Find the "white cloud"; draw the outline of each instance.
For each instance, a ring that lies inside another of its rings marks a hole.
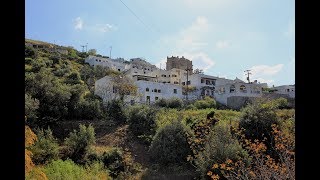
[[[75,24],[74,27],[76,30],[81,30],[83,27],[83,20],[79,17],[77,17],[74,21]]]
[[[251,70],[252,75],[255,76],[263,76],[267,75],[268,76],[277,74],[283,67],[283,64],[279,64],[272,66],[264,65],[260,65],[254,66],[250,68]]]
[[[287,38],[291,39],[295,39],[295,21],[290,21],[292,22],[289,22],[287,30],[284,32],[284,34]]]
[[[176,34],[168,36],[163,37],[161,38],[161,42],[168,45],[174,45],[174,49],[181,52],[186,51],[195,51],[200,49],[208,45],[207,41],[206,43],[208,33],[211,26],[208,22],[207,18],[202,16],[200,16],[196,18],[196,19],[191,25],[187,27],[182,29],[181,31]]]
[[[95,26],[95,30],[99,31],[100,32],[105,33],[113,30],[117,30],[117,27],[113,25],[109,24],[98,24]]]
[[[230,46],[230,42],[226,40],[222,40],[224,41],[218,41],[215,46],[217,47],[215,48],[222,49],[226,48]]]
[[[208,45],[207,40],[211,26],[209,23],[207,18],[203,16],[198,16],[191,24],[191,25],[186,27],[182,29],[178,32],[169,36],[162,37],[160,42],[162,46],[171,47],[172,51],[168,56],[179,56],[179,57],[183,56],[193,62],[193,69],[201,69],[205,72],[210,68],[214,66],[215,64],[214,60],[210,57],[209,57],[207,53],[203,52],[203,48]],[[165,67],[166,58],[157,63],[157,67],[159,67],[161,61],[162,66],[160,67]]]
[[[261,83],[269,83],[267,84],[273,83],[275,82],[274,77],[274,76],[282,70],[284,65],[282,64],[278,64],[273,66],[263,65],[257,65],[250,68],[251,72],[250,76],[250,80],[251,82],[255,80],[256,80]],[[246,76],[244,72],[242,78],[245,81],[247,81],[247,74]]]
[[[167,62],[166,58],[157,62],[160,62],[155,64],[156,66],[157,67],[163,69],[167,68],[166,67],[166,60]]]
[[[190,60],[192,60],[193,68],[194,69],[201,69],[205,72],[208,72],[206,71],[215,65],[215,64],[214,60],[207,55],[207,54],[203,52],[191,53],[186,52],[181,54],[181,55]]]

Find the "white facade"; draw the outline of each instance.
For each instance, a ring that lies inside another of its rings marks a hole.
[[[231,97],[235,96],[246,97],[261,97],[262,95],[262,88],[261,84],[255,83],[246,83],[240,80],[240,79],[239,79],[232,80],[221,80],[217,86],[216,87],[214,97],[217,101],[225,105],[228,105],[228,98]]]
[[[169,99],[174,97],[179,98],[183,98],[182,93],[182,87],[174,84],[164,83],[155,82],[155,78],[147,76],[135,75],[131,78],[137,87],[138,94],[135,96],[131,96],[129,95],[125,96],[124,101],[131,104],[136,103],[148,104],[153,103],[162,98]],[[95,82],[95,94],[101,97],[105,102],[113,99],[120,98],[114,91],[112,78],[110,76],[106,76],[100,79]]]
[[[126,70],[130,69],[131,67],[130,63],[126,63],[123,59],[113,59],[100,57],[89,55],[85,60],[85,62],[90,64],[91,66],[95,66],[99,65],[103,67],[109,67],[109,68],[117,71],[124,72]]]
[[[295,98],[295,85],[283,85],[281,86],[273,87],[272,89],[276,90],[274,92],[274,93],[281,94],[286,94],[290,96],[288,97]]]

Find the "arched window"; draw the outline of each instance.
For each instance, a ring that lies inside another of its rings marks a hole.
[[[149,88],[146,88],[146,92],[149,92]]]
[[[230,88],[230,93],[234,93],[236,89],[234,85],[231,85]]]
[[[240,91],[246,93],[246,87],[243,85],[240,86]]]

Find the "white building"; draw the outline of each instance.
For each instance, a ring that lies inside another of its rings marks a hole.
[[[175,97],[178,98],[183,98],[182,93],[182,87],[178,85],[167,83],[162,83],[156,82],[156,78],[154,77],[142,75],[132,75],[131,79],[137,88],[137,95],[134,96],[130,95],[125,96],[124,102],[132,104],[137,103],[147,104],[154,103],[158,100],[162,98],[167,99]],[[114,88],[114,84],[111,76],[106,76],[100,79],[95,82],[95,94],[101,97],[105,101],[109,101],[113,99],[119,98],[119,96],[116,92]]]
[[[215,94],[214,96],[217,101],[225,105],[229,105],[227,100],[231,97],[262,97],[262,88],[267,86],[266,82],[261,84],[256,81],[255,81],[251,83],[247,83],[237,78],[234,80],[224,79],[220,79],[217,83],[215,90]]]
[[[121,58],[116,59],[112,59],[108,58],[100,57],[89,55],[85,60],[85,62],[90,64],[91,66],[95,66],[99,65],[103,67],[109,67],[111,69],[118,71],[123,72],[131,68],[131,66],[128,62]]]
[[[295,98],[295,85],[283,85],[281,86],[273,87],[272,90],[274,90],[274,93],[279,94],[285,94],[289,96],[291,98]]]

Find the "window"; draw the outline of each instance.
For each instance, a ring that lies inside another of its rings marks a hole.
[[[174,93],[177,94],[177,89],[174,89]]]
[[[177,77],[177,75],[173,74],[172,77]]]
[[[170,75],[167,76],[170,77]]]
[[[146,99],[146,103],[149,104],[150,104],[150,96],[147,96]]]
[[[191,81],[187,81],[187,85],[190,85],[191,83]]]
[[[166,75],[162,74],[161,77],[166,77]]]
[[[96,61],[98,62],[97,58]]]
[[[185,82],[182,82],[182,85],[185,85]]]
[[[120,71],[120,69],[117,70]]]
[[[161,91],[162,90],[158,89],[158,93],[161,93]]]
[[[157,92],[157,89],[154,89],[154,92]]]
[[[287,92],[289,92],[289,89],[287,89]]]
[[[245,86],[243,85],[240,86],[240,91],[244,93],[248,92],[247,91]]]
[[[204,83],[204,79],[201,79],[201,83]]]
[[[179,84],[179,82],[175,81],[174,80],[174,84]]]
[[[214,90],[211,90],[211,95],[214,95]]]
[[[235,87],[236,86],[232,85],[230,87],[230,93],[234,93],[235,91]]]
[[[146,88],[146,92],[149,92],[149,88]]]
[[[155,101],[159,100],[158,99],[158,97],[155,97]]]

